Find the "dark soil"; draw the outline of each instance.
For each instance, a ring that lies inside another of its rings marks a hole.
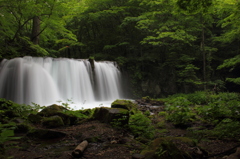
[[[18,136],[22,136],[22,138],[11,143],[9,148],[6,152],[6,156],[11,156],[15,159],[73,159],[72,153],[78,144],[85,140],[89,143],[83,154],[82,159],[132,159],[133,154],[139,154],[144,147],[147,143],[137,141],[131,133],[124,129],[113,128],[110,124],[102,123],[96,120],[89,120],[82,123],[82,124],[52,129],[50,130],[54,130],[66,133],[65,137],[55,139],[47,140],[42,140],[26,136],[25,134],[17,134]],[[198,146],[202,148],[207,153],[203,158],[218,159],[223,158],[235,152],[236,148],[240,143],[238,140],[226,140],[208,139],[199,141]],[[179,137],[188,136],[188,131],[185,129],[177,128],[170,123],[166,123],[167,131],[161,132],[157,135],[164,136],[172,136]],[[139,109],[143,111],[149,110],[153,113],[159,112],[164,108],[160,103],[158,107],[152,106],[142,102],[143,103],[139,105]],[[153,118],[153,123],[158,123],[154,120],[161,120]],[[189,147],[189,149],[193,149],[193,147]]]

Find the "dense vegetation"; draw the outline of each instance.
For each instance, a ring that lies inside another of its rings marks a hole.
[[[128,72],[133,90],[134,95],[139,97],[149,95],[153,97],[181,92],[185,93],[200,90],[212,89],[216,86],[223,91],[224,90],[236,91],[235,84],[239,84],[239,33],[239,14],[240,2],[235,0],[116,0],[13,0],[9,1],[5,0],[0,0],[0,36],[0,54],[1,58],[11,58],[29,55],[34,56],[68,57],[73,58],[94,58],[97,60],[112,60],[117,61],[120,66]]]

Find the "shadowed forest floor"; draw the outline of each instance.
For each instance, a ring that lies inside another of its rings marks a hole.
[[[87,120],[81,124],[52,129],[51,130],[62,132],[66,134],[66,136],[61,138],[44,140],[37,139],[25,136],[25,134],[15,134],[23,137],[19,140],[11,141],[13,147],[9,148],[6,153],[7,156],[11,156],[15,159],[73,159],[72,152],[76,147],[80,143],[84,140],[87,140],[89,143],[83,154],[82,159],[132,159],[133,154],[140,154],[144,147],[148,141],[138,141],[128,130],[124,129],[118,129],[111,126],[110,124],[102,123],[96,120]],[[219,159],[224,158],[236,151],[236,149],[240,144],[237,139],[235,140],[221,140],[214,138],[202,139],[199,135],[199,139],[197,146],[202,148],[208,155],[201,158]],[[166,122],[164,131],[158,133],[157,136],[171,137],[188,137],[190,132],[183,128],[176,128],[172,123]],[[160,106],[156,107],[152,107],[147,105],[139,105],[139,109],[143,111],[149,109],[153,112],[158,112],[164,109]],[[184,149],[193,149],[196,147],[186,147],[186,145],[180,145],[180,147],[184,147]],[[153,125],[160,119],[152,118]],[[38,124],[33,126],[41,128]],[[219,154],[221,155],[214,155]]]

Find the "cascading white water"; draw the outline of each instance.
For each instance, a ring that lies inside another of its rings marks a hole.
[[[119,82],[120,76],[120,72],[114,64],[115,63],[109,62],[98,62],[100,63],[95,63],[95,69],[96,87],[96,92],[97,92],[96,96],[98,100],[112,100],[118,98],[120,95],[119,89],[118,89],[120,86],[120,80]],[[109,71],[104,71],[107,70]]]
[[[4,98],[20,104],[30,104],[35,103],[41,105],[60,104],[56,102],[59,101],[66,102],[68,99],[75,103],[75,109],[82,108],[96,107],[100,103],[102,104],[106,101],[111,101],[121,98],[120,72],[114,64],[113,62],[94,62],[94,70],[93,72],[89,60],[78,60],[63,58],[51,58],[29,57],[25,57],[23,58],[16,58],[9,60],[3,60],[1,64],[0,75],[0,98]]]

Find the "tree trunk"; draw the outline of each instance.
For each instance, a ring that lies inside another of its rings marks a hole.
[[[205,34],[204,36],[205,32],[204,29],[204,25],[203,23],[202,32],[202,38],[201,47],[203,59],[203,80],[204,84],[203,87],[204,85],[204,90],[208,89],[206,87],[206,60],[205,45]]]
[[[36,45],[39,44],[39,40],[40,28],[40,17],[39,16],[35,16],[33,19],[33,22],[32,31],[31,39],[34,45],[35,43]]]

